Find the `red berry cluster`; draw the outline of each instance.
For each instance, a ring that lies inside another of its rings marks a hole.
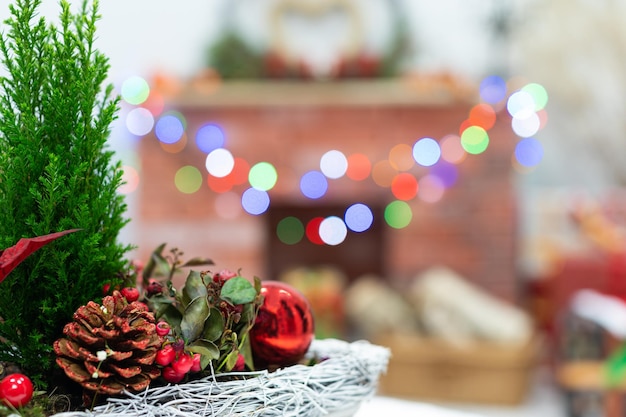
[[[186,352],[183,340],[170,341],[167,337],[170,332],[170,327],[166,322],[160,321],[157,325],[157,334],[163,338],[163,345],[156,355],[155,362],[162,367],[162,376],[165,381],[169,383],[180,383],[188,373],[197,373],[202,371],[201,360],[201,355],[197,353]],[[240,353],[234,370],[244,370],[244,357]]]
[[[202,370],[200,362],[201,357],[199,353],[189,353],[184,350],[184,345],[177,343],[173,344],[169,343],[164,345],[157,353],[155,361],[158,365],[162,366],[162,376],[165,381],[171,383],[178,383],[182,381],[188,373],[196,373]]]
[[[184,344],[181,340],[173,341],[167,337],[170,332],[170,327],[168,323],[164,321],[158,321],[156,328],[157,334],[162,337],[163,343],[161,349],[157,352],[155,363],[162,367],[162,376],[166,382],[173,383],[177,383],[183,380],[187,373],[192,372],[198,372],[201,370],[199,354],[191,354],[184,351]]]

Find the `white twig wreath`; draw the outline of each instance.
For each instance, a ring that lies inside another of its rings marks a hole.
[[[320,416],[347,417],[355,414],[362,402],[375,394],[380,376],[386,370],[390,353],[389,349],[364,341],[348,342],[335,339],[314,340],[306,357],[320,359],[319,363],[309,366],[299,364],[274,371],[236,372],[212,376],[186,383],[150,388],[139,394],[128,394],[121,398],[110,398],[105,404],[95,407],[92,411],[59,413],[55,417],[194,417],[198,416],[213,417],[220,416],[315,417]]]

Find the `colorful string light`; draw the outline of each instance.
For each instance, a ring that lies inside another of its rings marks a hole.
[[[328,150],[319,158],[319,170],[312,169],[302,174],[299,183],[299,190],[305,197],[314,200],[323,198],[331,185],[328,180],[337,180],[344,177],[352,181],[371,181],[380,187],[389,189],[394,200],[385,206],[382,218],[388,226],[395,229],[407,227],[413,219],[412,207],[408,202],[415,199],[427,203],[435,203],[443,198],[445,190],[457,184],[459,173],[458,165],[470,155],[479,155],[488,149],[490,142],[489,130],[495,126],[498,111],[506,109],[511,118],[511,130],[519,138],[512,156],[512,165],[520,172],[529,172],[543,160],[543,145],[534,137],[547,124],[548,93],[541,84],[507,81],[497,76],[487,76],[479,84],[480,103],[473,106],[457,131],[443,136],[440,140],[428,137],[418,138],[413,144],[403,143],[393,145],[386,160],[373,161],[364,153],[345,154],[337,149]],[[244,159],[233,155],[228,148],[224,129],[217,123],[209,122],[200,126],[192,138],[198,150],[206,154],[204,177],[198,168],[189,165],[179,168],[173,180],[180,193],[191,194],[199,191],[204,181],[209,189],[215,193],[215,210],[222,218],[235,218],[242,210],[251,215],[261,215],[269,209],[271,199],[269,193],[279,181],[278,171],[272,163],[265,161],[252,165]],[[142,77],[131,77],[122,83],[121,96],[125,102],[136,107],[127,112],[125,123],[127,129],[133,136],[144,136],[153,131],[165,152],[178,153],[187,146],[186,119],[178,112],[163,113],[164,100],[157,92],[151,91],[147,82]],[[280,241],[289,245],[297,244],[306,238],[309,242],[319,245],[337,245],[342,243],[350,233],[363,233],[371,228],[375,219],[372,209],[366,203],[353,203],[346,208],[343,216],[316,217],[305,222],[293,216],[287,216],[278,222],[276,233]],[[133,166],[125,166],[124,179],[126,183],[121,192],[129,193],[137,189],[141,177]],[[238,194],[233,188],[246,185],[250,187]],[[418,177],[412,172],[417,165]],[[514,84],[522,87],[511,91]]]

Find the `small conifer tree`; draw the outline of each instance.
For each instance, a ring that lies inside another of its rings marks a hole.
[[[64,324],[70,321],[77,307],[102,296],[102,285],[113,280],[126,266],[125,256],[132,248],[117,241],[119,233],[128,220],[124,218],[126,207],[123,197],[117,191],[122,182],[121,164],[113,159],[113,152],[107,148],[110,126],[116,117],[119,104],[111,86],[103,87],[109,67],[107,58],[94,47],[96,24],[99,18],[97,0],[90,4],[84,0],[75,12],[66,0],[60,0],[60,20],[55,26],[36,14],[42,0],[17,0],[9,7],[10,16],[0,27],[0,56],[3,66],[0,73],[0,249],[12,246],[21,238],[38,236],[79,227],[83,230],[63,237],[33,254],[17,267],[0,285],[0,360],[17,364],[42,388],[51,383],[50,375],[55,367],[52,344],[61,334]]]

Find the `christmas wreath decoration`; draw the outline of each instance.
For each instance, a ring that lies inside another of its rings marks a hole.
[[[309,304],[296,289],[282,282],[254,280],[254,284],[238,274],[225,269],[217,273],[189,271],[184,286],[177,291],[171,279],[184,267],[212,264],[211,260],[199,258],[183,263],[178,248],[163,255],[164,244],[154,251],[146,268],[133,267],[123,282],[127,284],[139,279],[143,285],[105,289],[113,293],[103,298],[102,304],[91,302],[77,310],[72,321],[65,326],[64,336],[53,344],[58,364],[69,378],[83,386],[86,411],[64,412],[56,416],[167,416],[182,415],[214,416],[247,415],[314,416],[337,412],[354,412],[363,400],[375,393],[378,377],[386,367],[389,354],[387,349],[362,341],[351,343],[333,339],[313,341],[313,321]]]

